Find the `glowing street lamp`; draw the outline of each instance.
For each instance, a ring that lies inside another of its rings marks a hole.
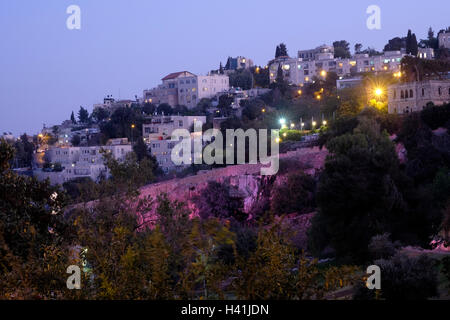
[[[287,120],[283,118],[282,117],[279,121],[281,125],[285,125],[286,121]]]
[[[296,126],[295,125],[294,123],[291,123],[291,127],[292,129]]]
[[[327,121],[325,120],[322,122],[323,126],[326,126],[327,125]]]
[[[324,70],[322,70],[320,74],[321,76],[325,78],[327,74],[328,73]]]
[[[375,93],[378,97],[382,95],[383,94],[383,90],[380,88],[376,88],[375,91]]]
[[[317,124],[317,122],[316,121],[312,121],[312,123],[313,129]]]

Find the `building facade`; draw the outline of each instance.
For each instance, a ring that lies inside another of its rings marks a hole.
[[[42,169],[36,169],[33,173],[40,181],[49,178],[52,184],[61,184],[76,178],[87,177],[96,182],[101,176],[108,177],[109,175],[107,168],[104,163],[102,150],[111,153],[115,159],[121,161],[125,159],[126,155],[132,151],[132,145],[128,143],[128,139],[113,139],[109,141],[107,145],[103,146],[81,147],[57,147],[48,149],[45,153],[45,160],[53,165],[60,164],[63,170],[58,172],[52,171],[46,171]]]
[[[202,98],[209,98],[220,92],[228,91],[229,87],[229,79],[227,75],[213,74],[205,76],[198,76],[192,73],[185,71],[182,72],[172,73],[162,79],[162,84],[155,88],[148,90],[144,90],[143,95],[143,101],[147,103],[152,103],[158,105],[162,103],[166,103],[174,107],[178,105],[184,105],[191,109],[195,107]]]
[[[439,47],[444,48],[450,49],[450,31],[446,31],[448,32],[440,32],[438,36],[439,46]]]
[[[423,110],[426,106],[430,102],[436,105],[441,105],[446,103],[450,103],[450,80],[428,80],[420,82],[401,83],[389,86],[388,91],[388,112],[391,114],[404,114],[412,112],[417,112]]]
[[[367,54],[357,54],[353,57],[349,59],[334,58],[334,51],[332,47],[323,46],[310,50],[299,51],[297,59],[286,56],[276,58],[268,63],[270,79],[271,83],[276,81],[279,65],[282,69],[285,80],[292,84],[301,86],[312,81],[316,78],[325,77],[328,72],[335,72],[341,79],[350,76],[354,76],[360,73],[371,72],[399,72],[402,58],[407,54],[400,51],[386,51],[383,55],[377,56],[370,56]]]

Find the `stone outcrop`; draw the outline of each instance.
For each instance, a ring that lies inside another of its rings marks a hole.
[[[191,176],[180,179],[175,179],[146,186],[141,189],[141,197],[149,197],[156,199],[159,194],[166,193],[170,199],[187,202],[189,207],[195,210],[195,206],[190,201],[193,197],[201,193],[209,181],[226,182],[230,184],[237,195],[243,199],[244,203],[244,210],[248,213],[255,204],[263,197],[265,192],[264,187],[269,183],[273,183],[275,179],[283,175],[280,173],[274,176],[261,176],[260,173],[261,164],[256,165],[244,164],[215,169]],[[314,174],[323,167],[325,159],[328,153],[326,149],[321,149],[315,147],[295,150],[280,155],[280,167],[285,162],[289,162],[289,164],[304,169],[307,174]]]

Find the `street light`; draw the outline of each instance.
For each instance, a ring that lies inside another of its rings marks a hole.
[[[325,126],[327,125],[327,121],[324,120],[322,123],[324,127]]]
[[[292,129],[296,126],[295,125],[294,123],[291,123],[291,127]]]
[[[279,121],[281,125],[284,125],[286,123],[286,119],[282,118],[279,120]]]
[[[327,73],[325,70],[322,70],[320,74],[321,74],[322,77],[326,77]]]
[[[377,88],[375,89],[375,93],[377,96],[381,96],[383,94],[383,90],[381,88]]]

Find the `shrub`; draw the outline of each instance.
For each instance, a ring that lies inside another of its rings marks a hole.
[[[438,279],[437,276],[436,261],[426,255],[422,255],[418,257],[409,257],[403,254],[398,254],[389,260],[376,260],[374,265],[378,265],[381,269],[381,298],[389,300],[421,300],[437,296]]]

